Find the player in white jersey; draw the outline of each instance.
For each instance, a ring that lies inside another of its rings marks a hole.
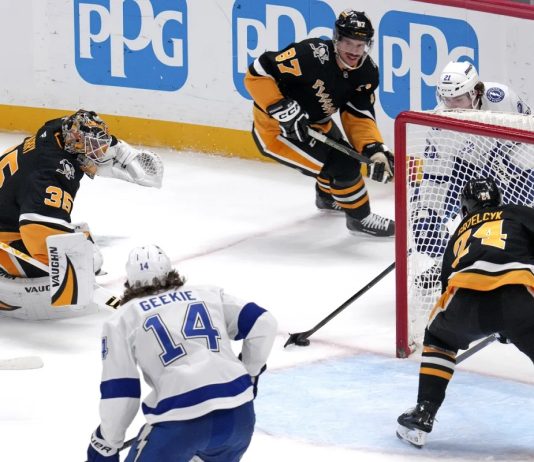
[[[171,266],[170,260],[158,246],[151,245],[132,249],[126,267],[127,281],[123,299],[125,303],[103,327],[102,350],[103,366],[100,407],[101,423],[92,436],[88,451],[88,462],[118,462],[126,430],[138,411],[141,392],[139,368],[151,391],[141,405],[147,421],[141,430],[127,457],[127,462],[187,462],[191,460],[210,462],[228,462],[239,461],[249,445],[254,430],[255,418],[253,405],[258,377],[263,371],[274,340],[277,323],[271,314],[254,303],[238,300],[217,287],[184,285],[185,281]],[[231,347],[231,340],[243,341],[239,360]]]
[[[455,134],[454,142],[443,142],[443,131],[439,129],[432,129],[427,138],[425,153],[426,162],[423,168],[422,180],[411,200],[416,206],[412,219],[416,250],[438,261],[416,278],[415,283],[418,287],[425,289],[437,288],[439,284],[440,263],[449,235],[449,227],[453,228],[452,222],[458,214],[460,206],[459,199],[461,190],[468,179],[467,172],[472,176],[488,175],[495,180],[502,191],[505,203],[515,203],[521,183],[534,181],[533,171],[534,165],[520,165],[515,160],[517,151],[522,149],[521,145],[516,143],[497,143],[488,151],[480,151],[476,149],[471,135]],[[470,62],[449,62],[442,71],[437,87],[438,104],[435,110],[475,110],[527,114],[532,113],[529,107],[509,86],[499,83],[481,81],[475,68]],[[433,202],[435,197],[444,197],[444,201],[438,205]],[[430,161],[435,158],[439,158],[438,164]],[[532,202],[534,202],[534,192],[532,192]]]

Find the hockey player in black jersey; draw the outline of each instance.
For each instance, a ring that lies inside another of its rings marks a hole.
[[[360,170],[360,162],[311,138],[307,133],[308,125],[336,140],[342,140],[342,132],[331,118],[339,110],[342,125],[349,142],[372,161],[368,169],[368,176],[377,181],[386,183],[393,178],[393,156],[385,145],[375,120],[374,103],[374,92],[379,83],[379,74],[377,66],[368,54],[372,46],[374,31],[370,19],[362,12],[344,10],[335,23],[333,41],[314,38],[291,44],[279,52],[265,52],[251,64],[245,77],[245,85],[254,100],[253,116],[254,122],[252,133],[259,150],[264,155],[316,178],[316,204],[319,209],[345,211],[348,230],[380,236],[394,235],[394,221],[371,213],[368,194]]]
[[[96,175],[121,179],[146,186],[161,187],[161,175],[147,176],[138,162],[148,154],[154,162],[160,159],[153,153],[143,153],[111,135],[105,122],[93,111],[80,110],[73,114],[46,122],[35,135],[25,138],[20,145],[12,147],[0,155],[0,242],[26,254],[41,263],[48,265],[47,236],[82,231],[91,240],[86,223],[79,226],[72,224],[70,218],[75,198],[84,174],[92,178]],[[4,275],[0,280],[0,309],[7,314],[22,318],[46,317],[46,306],[49,302],[49,295],[43,294],[42,302],[44,311],[22,314],[24,306],[36,310],[40,302],[26,297],[26,293],[33,293],[32,284],[46,277],[45,272],[4,250],[0,250],[0,274]],[[98,270],[100,254],[97,247],[93,246],[95,253],[95,270]],[[9,303],[11,291],[17,303]],[[46,286],[42,280],[37,291],[43,292],[40,288]]]
[[[497,332],[502,340],[513,344],[534,362],[534,209],[520,205],[501,205],[501,193],[493,180],[485,178],[471,180],[467,183],[461,194],[461,207],[463,219],[448,243],[444,255],[441,274],[442,294],[431,314],[425,333],[419,379],[419,389],[416,407],[399,416],[397,434],[402,439],[418,447],[424,446],[427,435],[432,429],[435,416],[445,397],[446,389],[454,371],[457,351],[467,349],[470,343]]]

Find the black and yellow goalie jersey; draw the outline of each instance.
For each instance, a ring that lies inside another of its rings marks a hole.
[[[444,292],[453,288],[465,288],[481,291],[488,291],[504,285],[521,284],[534,288],[534,208],[518,205],[504,205],[496,207],[487,207],[467,215],[462,221],[450,239],[443,258],[442,275],[442,288]]]
[[[0,241],[8,243],[21,239],[26,250],[35,258],[44,263],[48,261],[46,245],[47,235],[69,232],[74,232],[69,222],[75,196],[78,190],[83,173],[75,156],[63,149],[61,130],[62,119],[55,119],[44,124],[34,136],[26,138],[23,143],[4,152],[0,157],[0,232]]]
[[[374,92],[379,83],[379,71],[371,57],[367,56],[361,66],[354,70],[342,70],[337,64],[333,41],[313,38],[291,44],[281,51],[264,53],[250,65],[245,80],[246,86],[254,100],[256,106],[265,112],[267,107],[284,98],[295,99],[308,114],[312,123],[323,123],[329,120],[332,115],[339,110],[344,130],[352,144],[360,151],[367,143],[382,142],[382,138],[376,125],[374,106],[375,97]]]

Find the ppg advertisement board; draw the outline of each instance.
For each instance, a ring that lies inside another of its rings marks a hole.
[[[17,47],[0,47],[0,57],[6,68],[17,69],[17,73],[1,73],[0,105],[18,108],[68,108],[89,107],[104,114],[248,132],[250,128],[252,103],[243,83],[248,66],[266,50],[276,50],[309,37],[331,38],[335,19],[349,4],[344,0],[45,0],[30,3],[13,0],[3,0],[0,9],[8,10],[10,19],[0,29],[0,39]],[[532,20],[448,6],[444,0],[442,4],[408,0],[377,0],[352,7],[364,9],[375,29],[374,44],[370,54],[380,68],[380,80],[375,107],[379,126],[389,144],[393,142],[393,119],[402,110],[432,109],[436,104],[436,82],[443,67],[451,60],[465,59],[475,65],[483,80],[506,83],[531,105],[534,92],[534,65],[528,42],[523,39],[531,35]],[[42,17],[46,19],[32,23],[32,34],[19,27],[28,17]],[[36,9],[30,16],[27,8]]]

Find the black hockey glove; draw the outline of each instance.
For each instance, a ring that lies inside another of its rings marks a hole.
[[[258,383],[260,375],[267,369],[267,365],[265,364],[261,369],[257,376],[252,377],[253,388],[253,392],[254,398],[256,398],[258,391]]]
[[[253,387],[253,394],[254,398],[256,398],[258,390],[258,386],[259,376],[267,369],[267,365],[265,364],[260,370],[258,374],[255,376],[251,376],[252,383]],[[239,361],[242,361],[242,353],[239,353],[238,357]]]
[[[286,98],[274,104],[270,105],[267,109],[268,114],[279,122],[281,133],[286,138],[303,142],[307,142],[310,137],[308,134],[309,116],[301,107],[297,101],[287,98]]]
[[[367,176],[373,180],[378,182],[387,183],[393,179],[394,173],[394,157],[393,155],[384,144],[376,142],[365,145],[362,151],[362,154],[370,159],[372,163],[367,166]]]

